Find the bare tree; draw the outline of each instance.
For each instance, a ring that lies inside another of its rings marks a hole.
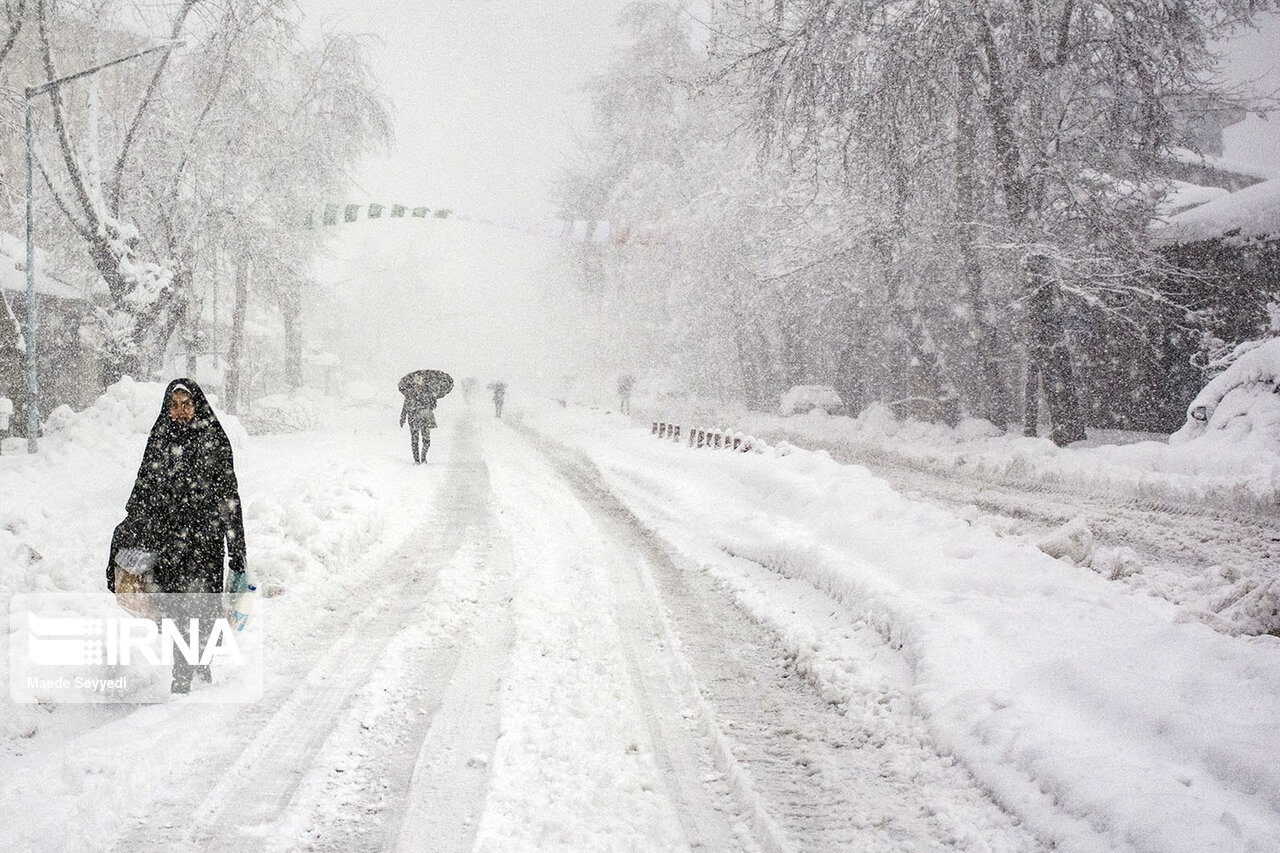
[[[1153,265],[1142,237],[1157,199],[1160,171],[1172,147],[1194,144],[1194,113],[1219,108],[1231,98],[1211,81],[1213,38],[1249,18],[1261,4],[1239,0],[1164,5],[1064,0],[844,0],[789,0],[769,4],[717,3],[715,46],[724,63],[721,79],[734,88],[769,148],[801,166],[838,148],[848,176],[866,202],[892,210],[895,163],[910,171],[908,209],[919,212],[948,206],[955,214],[950,234],[928,233],[909,215],[909,228],[886,231],[917,250],[939,240],[952,245],[965,286],[953,299],[964,304],[976,363],[983,365],[980,393],[990,417],[1003,421],[1003,396],[994,366],[997,334],[989,316],[988,265],[978,262],[984,243],[1001,265],[998,278],[1020,280],[1016,297],[1030,377],[1040,376],[1053,421],[1051,436],[1062,444],[1085,435],[1065,317],[1075,311],[1097,309],[1118,286],[1157,301],[1161,296],[1139,273]],[[951,181],[931,179],[938,142],[950,138],[954,168]],[[979,190],[989,183],[996,191],[990,200]],[[885,281],[901,293],[901,282]]]
[[[226,269],[244,266],[241,258],[228,258],[218,238],[254,257],[254,270],[301,269],[317,245],[316,235],[301,232],[301,213],[315,197],[341,184],[348,166],[369,146],[389,138],[389,119],[359,39],[339,34],[327,36],[318,50],[300,45],[296,17],[289,0],[175,0],[164,5],[166,37],[188,39],[187,53],[155,62],[141,80],[136,73],[100,86],[110,97],[108,113],[97,107],[100,89],[72,103],[57,89],[51,95],[53,133],[59,157],[55,163],[42,159],[42,172],[56,202],[110,292],[110,305],[100,313],[110,378],[145,369],[147,355],[157,359],[181,325],[189,342],[208,336],[201,332],[202,301]],[[77,49],[85,34],[117,43],[138,39],[106,21],[83,21],[36,0],[41,58],[48,75],[58,74],[60,49]],[[300,274],[257,279],[259,289],[287,280],[292,294]],[[270,296],[287,307],[297,300]]]
[[[0,67],[2,67],[11,50],[16,42],[24,21],[26,0],[6,0],[3,5],[4,16],[3,21],[3,28],[0,32]]]

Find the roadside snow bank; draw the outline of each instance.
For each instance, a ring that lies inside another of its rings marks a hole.
[[[63,405],[50,414],[36,455],[26,453],[26,439],[8,439],[0,463],[0,591],[6,598],[16,593],[100,590],[105,582],[105,567],[111,532],[120,518],[140,462],[147,435],[161,409],[164,384],[140,383],[126,377],[109,388],[92,406],[78,413]],[[244,439],[232,419],[227,430],[233,441]]]
[[[817,633],[792,606],[753,607],[742,590],[766,589],[759,572],[822,590],[842,607],[850,626],[873,625],[886,642],[886,654],[900,653],[914,673],[916,697],[942,753],[956,755],[995,797],[1059,850],[1197,853],[1207,850],[1264,851],[1280,847],[1280,709],[1280,642],[1274,637],[1227,637],[1184,617],[1170,603],[1130,593],[1090,572],[1072,571],[1031,544],[1012,540],[934,506],[907,500],[860,466],[838,465],[825,454],[797,450],[741,455],[692,450],[625,427],[625,418],[547,408],[529,419],[541,430],[579,444],[598,465],[609,488],[692,564],[720,576],[758,620],[775,626],[785,655],[808,660],[807,673],[839,701],[857,701],[846,680],[857,678],[856,665],[839,657],[840,636]]]
[[[968,418],[956,427],[898,419],[884,406],[873,406],[855,418],[806,415],[783,417],[744,412],[724,418],[771,441],[785,440],[810,448],[845,449],[853,458],[902,462],[926,469],[996,482],[1026,483],[1036,481],[1057,487],[1112,495],[1118,490],[1137,498],[1238,508],[1249,511],[1271,511],[1280,506],[1280,394],[1245,396],[1238,390],[1227,394],[1215,413],[1223,428],[1166,441],[1146,440],[1125,444],[1057,447],[1050,440],[1002,433],[987,421]]]

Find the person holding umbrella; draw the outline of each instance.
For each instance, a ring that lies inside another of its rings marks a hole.
[[[501,418],[507,384],[499,380],[488,384],[487,388],[492,389],[492,398],[495,409],[495,417]]]
[[[438,426],[434,414],[438,399],[453,389],[453,379],[449,374],[436,370],[420,370],[409,373],[399,381],[399,390],[405,396],[400,417],[400,426],[409,425],[411,448],[414,464],[423,464],[430,445],[430,429]]]

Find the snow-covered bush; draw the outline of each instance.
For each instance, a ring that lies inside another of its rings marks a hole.
[[[829,414],[842,412],[844,403],[833,387],[825,385],[800,385],[793,387],[784,394],[780,402],[779,411],[782,415],[804,414],[817,409]]]
[[[76,412],[66,405],[60,406],[50,413],[43,427],[44,438],[56,444],[65,444],[91,448],[120,448],[126,438],[148,435],[162,409],[162,400],[167,383],[151,382],[138,382],[126,376],[106,389],[94,403],[82,411]],[[210,401],[234,449],[243,446],[246,434],[236,417],[219,411],[216,398],[210,397]]]
[[[853,419],[853,425],[860,437],[878,440],[890,437],[906,442],[918,442],[936,445],[954,445],[1001,437],[1005,432],[985,419],[965,417],[954,427],[906,418],[900,419],[889,405],[875,401]]]
[[[1228,368],[1208,383],[1190,404],[1186,424],[1170,437],[1170,444],[1181,444],[1199,438],[1221,439],[1237,444],[1247,443],[1280,453],[1280,338],[1273,338],[1255,345],[1237,356]]]
[[[316,401],[306,396],[278,394],[260,398],[254,401],[242,418],[249,433],[258,434],[298,432],[314,430],[322,423],[321,408]]]
[[[59,406],[48,415],[43,426],[43,439],[58,445],[65,444],[88,448],[119,448],[126,438],[147,435],[161,412],[165,385],[160,383],[137,382],[128,376],[108,387],[87,409],[77,412],[66,405]]]

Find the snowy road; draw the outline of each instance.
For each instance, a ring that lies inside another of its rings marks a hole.
[[[739,609],[730,590],[686,560],[675,557],[603,485],[587,460],[543,440],[535,443],[556,462],[556,471],[573,484],[577,497],[618,546],[615,552],[635,564],[636,583],[623,600],[647,600],[675,652],[671,667],[686,684],[704,734],[710,738],[719,770],[732,780],[741,806],[751,809],[759,847],[769,850],[920,850],[950,846],[1000,850],[1039,849],[1028,834],[1015,828],[953,761],[941,758],[905,693],[905,667],[882,637],[863,631],[857,652],[866,664],[859,706],[829,702],[817,685],[799,674],[771,631]],[[803,581],[782,581],[784,598],[831,611],[832,602]],[[770,574],[764,568],[747,566],[759,576]],[[835,612],[828,613],[833,622],[843,621]]]
[[[1036,851],[1264,849],[1280,835],[1274,768],[1261,757],[1275,741],[1278,643],[1222,636],[1170,618],[1163,602],[1126,594],[1091,573],[1065,574],[1060,563],[934,507],[907,501],[864,472],[817,458],[700,453],[658,440],[606,416],[515,409],[507,422],[451,412],[435,435],[430,465],[415,469],[380,411],[349,411],[341,429],[255,438],[238,456],[254,565],[273,596],[261,603],[268,645],[265,697],[249,705],[213,703],[219,684],[169,704],[38,707],[5,723],[21,733],[0,759],[4,850],[525,851]],[[95,531],[104,521],[76,501],[110,502],[106,486],[61,496],[49,512],[49,531]],[[23,540],[43,545],[37,518]]]
[[[323,598],[300,634],[273,632],[264,700],[249,706],[187,703],[109,711],[61,744],[62,755],[92,755],[94,766],[111,768],[112,795],[98,802],[94,837],[66,837],[66,847],[87,849],[146,850],[795,850],[1039,849],[952,760],[940,757],[902,688],[903,668],[878,635],[862,655],[885,658],[865,686],[866,709],[835,705],[796,671],[769,631],[736,608],[728,590],[680,562],[607,491],[586,459],[527,430],[469,419],[438,437],[431,464],[401,493],[401,511],[420,520],[397,544],[376,541],[356,572],[363,582]],[[48,791],[50,810],[37,827],[82,821],[95,804],[69,786],[79,770],[17,759],[8,769],[25,787]],[[39,849],[33,834],[10,838],[5,849]]]

